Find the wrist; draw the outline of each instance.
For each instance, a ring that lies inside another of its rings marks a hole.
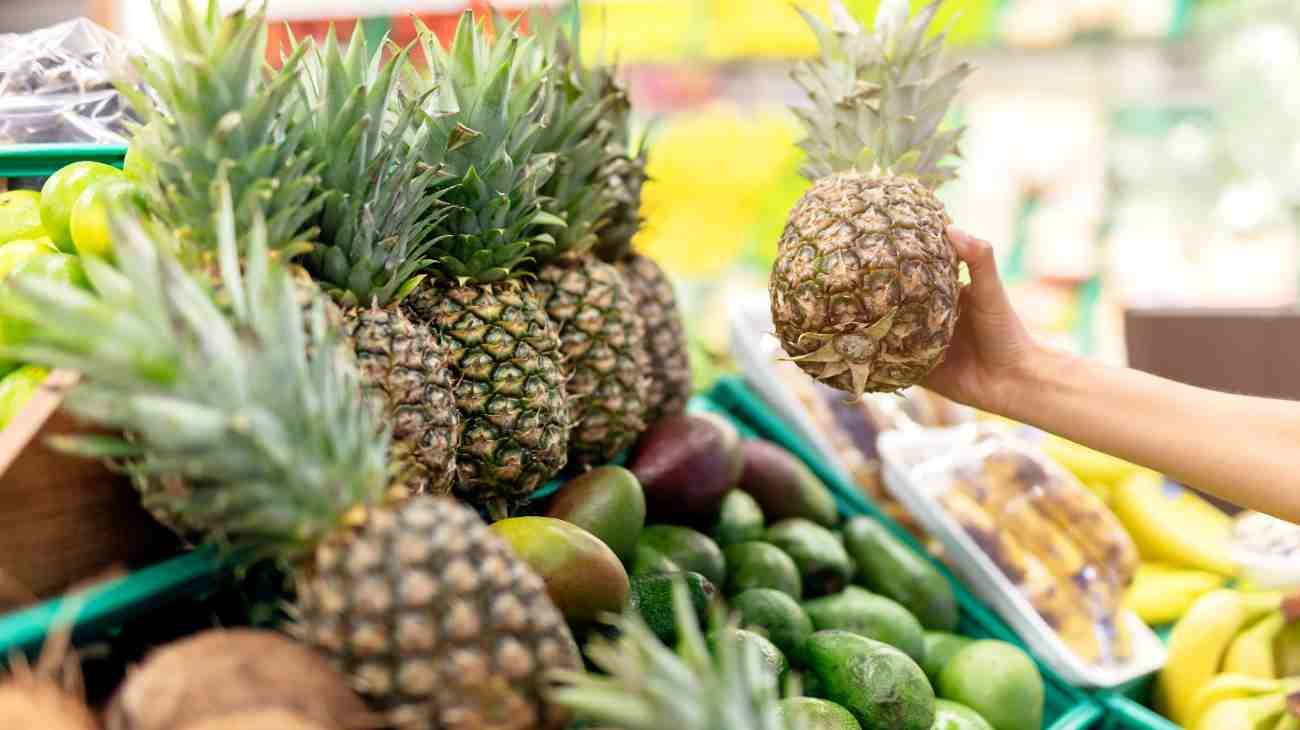
[[[1016,364],[1002,373],[1002,380],[1000,413],[1014,420],[1027,423],[1033,422],[1035,414],[1041,414],[1043,410],[1043,398],[1059,391],[1062,385],[1070,380],[1068,373],[1072,367],[1074,357],[1067,353],[1031,341],[1022,357],[1018,358]]]

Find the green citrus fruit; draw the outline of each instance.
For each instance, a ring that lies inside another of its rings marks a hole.
[[[14,276],[34,276],[65,283],[82,288],[89,288],[89,282],[79,259],[71,255],[60,253],[52,253],[32,258],[19,265],[10,274]]]
[[[56,253],[56,249],[48,237],[43,236],[39,238],[26,240],[16,240],[0,245],[0,281],[3,281],[10,272],[30,259],[40,256]]]
[[[941,672],[937,688],[939,697],[959,703],[973,710],[999,730],[1037,730],[1041,727],[1044,707],[1044,690],[1043,681],[1037,667],[1024,651],[1008,643],[992,640],[982,640],[971,643],[951,658]]]
[[[37,238],[44,235],[40,214],[40,193],[23,189],[0,193],[0,244],[16,240]]]
[[[0,379],[0,430],[3,430],[37,391],[48,375],[48,370],[38,366],[28,365],[14,371]]]
[[[83,256],[91,255],[111,260],[113,253],[111,230],[109,222],[110,211],[132,205],[139,206],[140,192],[133,182],[125,179],[106,178],[87,187],[74,204],[70,218],[70,230],[77,252]]]
[[[75,249],[70,228],[70,219],[74,205],[84,190],[94,182],[106,178],[121,178],[122,172],[116,168],[102,163],[84,161],[71,164],[59,170],[46,181],[40,195],[40,219],[47,233],[59,249],[66,253],[74,253]]]

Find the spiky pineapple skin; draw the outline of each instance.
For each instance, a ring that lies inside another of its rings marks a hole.
[[[653,423],[667,416],[684,411],[691,395],[692,379],[688,347],[681,313],[673,286],[667,275],[657,263],[642,254],[630,253],[618,262],[617,267],[628,284],[633,296],[633,305],[644,323],[646,349],[648,354],[650,381],[647,398],[648,405],[646,417],[648,423]]]
[[[424,730],[552,730],[565,726],[567,714],[543,701],[549,671],[580,667],[579,651],[561,615],[546,595],[545,585],[471,509],[449,498],[419,496],[371,511],[359,527],[338,532],[318,547],[310,568],[299,577],[292,634],[324,651],[376,708],[389,714],[396,727]]]
[[[649,361],[644,341],[644,326],[634,306],[630,287],[616,268],[589,255],[547,263],[540,268],[534,287],[549,317],[557,325],[563,353],[573,427],[569,435],[569,459],[583,467],[607,463],[631,445],[646,426],[647,401],[650,383],[647,373]]]
[[[461,437],[461,420],[456,405],[451,374],[444,356],[444,347],[429,328],[416,326],[396,307],[373,307],[353,307],[343,312],[344,330],[355,347],[356,359],[367,395],[375,399],[392,425],[392,458],[398,463],[403,482],[413,493],[450,494],[456,474],[456,453]]]
[[[646,162],[644,156],[628,157],[625,153],[612,157],[601,169],[599,177],[605,196],[613,202],[606,216],[607,222],[598,233],[598,241],[594,249],[598,256],[609,263],[618,261],[631,254],[631,242],[643,222],[640,213],[642,193],[646,178]]]
[[[428,323],[442,338],[455,383],[453,390],[463,429],[457,460],[456,495],[477,506],[486,506],[502,517],[548,481],[566,465],[570,420],[558,333],[530,286],[515,279],[499,283],[450,286],[439,282],[427,283],[404,301],[405,312],[416,322]]]
[[[817,180],[791,212],[779,244],[770,284],[771,311],[775,329],[784,349],[805,372],[835,388],[855,393],[896,391],[918,383],[942,361],[957,322],[959,286],[959,262],[945,231],[950,221],[940,200],[926,187],[912,178],[845,172]]]

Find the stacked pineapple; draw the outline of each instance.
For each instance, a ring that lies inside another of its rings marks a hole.
[[[69,403],[81,416],[125,434],[121,439],[69,441],[64,446],[124,464],[152,510],[185,534],[237,547],[239,557],[276,559],[288,569],[296,594],[290,633],[328,654],[367,698],[402,728],[559,728],[566,714],[544,699],[549,672],[579,668],[573,639],[538,578],[455,496],[495,515],[506,515],[567,465],[599,464],[628,446],[652,419],[684,408],[689,374],[672,287],[654,263],[631,252],[645,157],[628,139],[628,101],[609,70],[581,66],[574,38],[539,16],[540,38],[528,39],[498,18],[492,30],[466,13],[448,50],[424,27],[419,41],[432,73],[416,74],[401,49],[368,49],[363,39],[295,42],[277,72],[264,67],[265,16],[245,9],[223,17],[212,0],[202,13],[181,2],[176,13],[158,12],[168,52],[145,59],[140,68],[154,95],[133,97],[146,122],[132,149],[150,199],[147,213],[115,211],[114,234],[120,268],[89,262],[93,292],[19,280],[3,314],[28,322],[37,334],[17,352],[26,360],[86,372],[86,383]]]

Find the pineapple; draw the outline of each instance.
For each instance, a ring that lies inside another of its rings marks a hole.
[[[370,55],[363,33],[354,32],[346,49],[340,46],[332,26],[320,48],[309,41],[301,81],[302,103],[298,108],[305,131],[306,152],[319,170],[324,203],[319,221],[321,245],[304,257],[305,266],[340,305],[344,332],[353,344],[367,390],[393,423],[394,458],[404,465],[404,481],[415,493],[450,493],[455,475],[455,457],[462,428],[443,347],[434,331],[409,321],[399,304],[425,277],[418,272],[429,262],[421,258],[432,243],[430,232],[446,209],[430,182],[437,171],[421,162],[418,146],[428,144],[429,136],[416,128],[413,149],[408,149],[405,137],[415,123],[419,101],[400,97],[396,83],[407,58],[403,50],[384,63],[382,47]]]
[[[814,183],[789,214],[770,279],[771,310],[776,332],[787,354],[809,375],[836,388],[853,393],[896,391],[920,382],[943,358],[957,322],[959,259],[945,233],[950,220],[933,189],[956,175],[944,159],[956,154],[960,128],[939,132],[939,125],[971,66],[962,64],[941,73],[937,67],[944,36],[926,37],[939,0],[909,19],[908,0],[887,0],[880,5],[873,34],[868,34],[833,0],[834,31],[806,12],[802,13],[821,42],[822,56],[797,68],[793,77],[807,93],[813,107],[794,111],[808,131],[800,145],[809,155],[802,173]]]
[[[117,85],[143,120],[131,144],[141,169],[151,171],[142,182],[149,195],[152,211],[179,234],[186,251],[212,252],[216,245],[212,221],[215,211],[211,188],[220,173],[229,181],[241,220],[249,220],[255,208],[266,216],[270,250],[297,253],[316,235],[310,224],[322,205],[311,156],[305,152],[304,130],[286,110],[292,106],[305,45],[286,58],[279,72],[267,70],[263,57],[267,41],[265,10],[238,9],[223,17],[217,0],[208,0],[205,13],[199,15],[189,2],[173,3],[179,9],[171,15],[155,2],[155,11],[165,51],[145,55],[135,63],[141,80],[153,91],[148,96],[128,80]]]
[[[447,50],[425,25],[416,26],[436,87],[425,103],[433,143],[422,147],[441,172],[435,184],[454,208],[436,224],[430,275],[402,304],[415,323],[434,327],[445,343],[463,429],[457,460],[456,495],[502,518],[566,466],[570,417],[560,338],[532,285],[524,278],[526,266],[555,246],[552,232],[565,222],[543,208],[541,189],[552,174],[556,155],[536,153],[547,87],[543,74],[527,67],[533,41],[520,38],[516,26],[498,25],[496,39],[490,39],[485,26],[466,11]],[[411,75],[416,93],[423,94],[430,81]]]
[[[243,558],[275,558],[287,568],[298,593],[289,632],[321,650],[349,677],[351,684],[398,727],[559,730],[566,714],[543,700],[547,672],[580,667],[576,648],[561,615],[547,597],[544,585],[470,509],[447,497],[410,496],[388,464],[389,435],[362,396],[359,375],[337,352],[338,334],[327,326],[322,298],[312,304],[306,326],[290,274],[266,252],[267,229],[259,215],[241,229],[246,240],[236,243],[234,207],[228,187],[217,183],[219,260],[229,312],[216,306],[201,279],[184,271],[166,252],[167,235],[127,217],[113,219],[122,272],[94,260],[86,263],[96,293],[26,277],[16,282],[0,313],[33,324],[33,339],[18,351],[28,360],[81,370],[87,381],[67,401],[76,414],[101,426],[134,434],[132,441],[95,437],[63,440],[62,445],[90,456],[114,458],[132,473],[154,476],[181,474],[191,489],[162,497],[167,507]],[[247,252],[241,272],[238,251]]]
[[[629,286],[615,267],[596,258],[591,250],[614,202],[596,182],[607,159],[610,133],[602,118],[614,104],[625,103],[620,92],[600,72],[582,67],[576,27],[571,39],[561,32],[554,18],[541,12],[532,16],[529,24],[539,39],[539,68],[549,59],[556,63],[548,80],[554,88],[548,98],[547,125],[538,142],[539,151],[557,154],[557,169],[542,191],[549,200],[548,206],[568,223],[555,232],[556,252],[539,267],[535,287],[547,312],[558,328],[564,354],[573,425],[569,435],[569,460],[585,467],[609,462],[631,445],[646,426],[645,415],[649,381],[643,324],[634,304]]]
[[[599,69],[607,85],[618,90],[623,102],[614,106],[602,124],[611,134],[610,154],[600,173],[603,195],[613,201],[608,224],[598,232],[597,256],[616,265],[630,288],[633,308],[642,318],[649,363],[646,421],[651,423],[684,410],[691,394],[692,376],[685,331],[674,288],[667,275],[655,261],[633,249],[632,241],[640,226],[641,191],[646,180],[646,149],[643,136],[632,129],[626,97],[616,82],[613,69]]]
[[[600,727],[616,727],[622,730],[799,730],[786,724],[779,713],[776,681],[750,643],[717,640],[712,654],[702,634],[683,584],[674,585],[673,603],[676,625],[681,628],[676,652],[661,643],[634,612],[620,620],[621,637],[614,641],[597,640],[586,648],[589,658],[606,676],[563,673],[559,678],[563,685],[550,693],[553,702],[571,709],[576,716]],[[722,617],[722,609],[716,606],[711,614],[711,626],[718,635],[731,630]]]

